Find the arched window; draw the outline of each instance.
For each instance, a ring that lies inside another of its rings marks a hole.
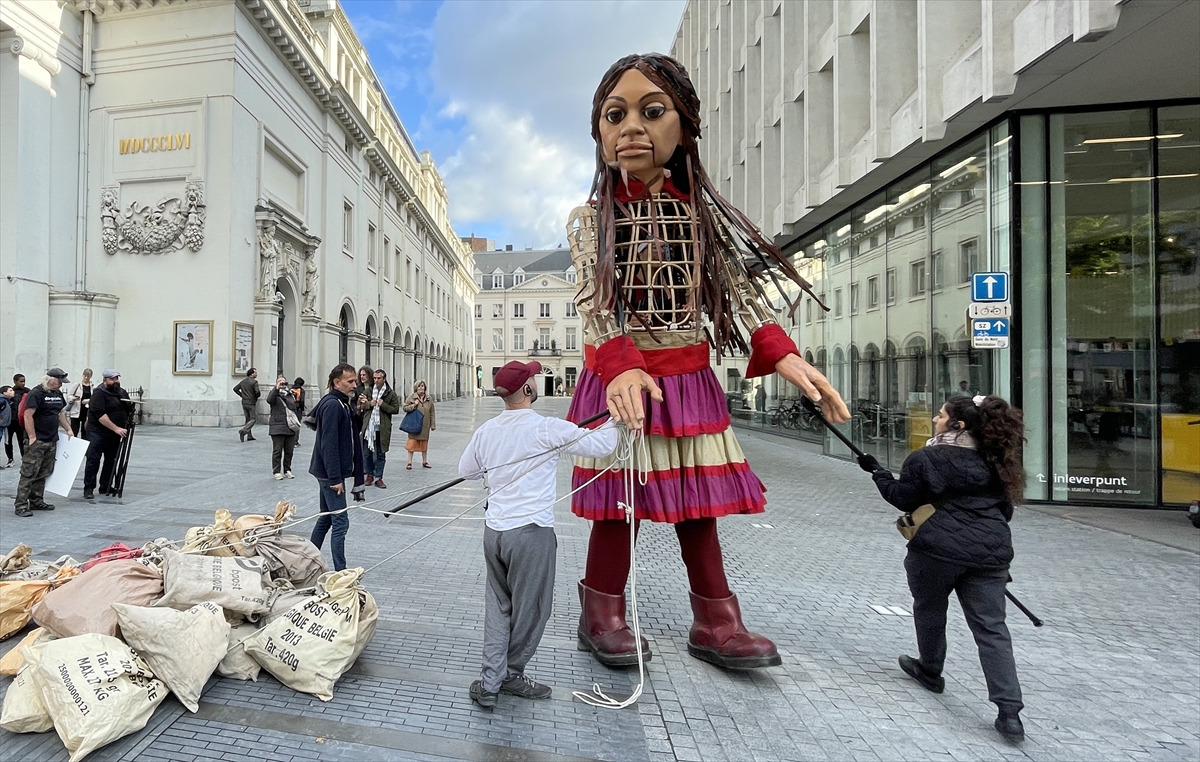
[[[348,363],[348,360],[350,320],[348,308],[343,306],[339,319],[339,363]]]

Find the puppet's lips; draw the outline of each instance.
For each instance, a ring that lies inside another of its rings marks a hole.
[[[653,150],[652,145],[647,143],[628,143],[617,148],[617,154],[634,153],[641,153]]]

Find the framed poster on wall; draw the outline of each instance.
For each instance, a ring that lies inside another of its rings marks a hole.
[[[173,375],[212,375],[212,338],[213,321],[174,321],[175,348],[174,350]]]
[[[247,371],[252,367],[253,347],[253,325],[234,321],[232,325],[232,333],[233,361],[231,365],[231,373],[233,377],[244,377]]]

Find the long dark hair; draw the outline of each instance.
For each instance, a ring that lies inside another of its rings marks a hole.
[[[718,193],[700,161],[696,142],[701,138],[700,100],[685,68],[675,59],[658,53],[625,56],[612,65],[602,79],[592,100],[591,129],[596,145],[596,169],[590,195],[598,210],[598,257],[594,301],[596,308],[616,310],[617,314],[647,326],[627,297],[615,288],[615,232],[616,206],[622,206],[613,196],[621,175],[604,162],[599,124],[602,106],[624,72],[636,69],[669,95],[680,117],[682,139],[666,166],[677,189],[691,195],[696,257],[700,270],[700,305],[713,323],[712,343],[720,354],[729,349],[749,353],[749,346],[734,321],[738,306],[721,276],[721,257],[745,274],[762,301],[768,301],[762,282],[769,277],[793,312],[800,301],[789,297],[776,274],[776,270],[816,299],[810,285],[773,243],[766,239],[757,226]],[[748,261],[739,246],[753,255],[753,261]]]
[[[1023,501],[1026,478],[1022,455],[1023,444],[1025,440],[1022,411],[1009,405],[1003,398],[993,395],[983,396],[978,405],[973,397],[957,396],[950,399],[944,404],[952,426],[956,422],[975,439],[978,450],[1003,485],[1007,500],[1014,505]]]

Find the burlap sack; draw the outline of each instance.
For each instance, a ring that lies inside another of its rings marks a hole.
[[[279,501],[276,507],[274,516],[251,514],[243,516],[233,522],[234,530],[240,542],[235,546],[238,553],[243,556],[248,557],[260,555],[255,547],[256,539],[248,535],[268,536],[279,533],[284,523],[290,519],[296,513],[296,506],[285,501]]]
[[[222,676],[234,679],[256,681],[261,669],[260,665],[245,652],[243,641],[257,633],[258,629],[255,624],[244,624],[230,629],[227,644],[225,655],[216,668],[217,673]]]
[[[263,559],[266,570],[272,580],[286,580],[297,588],[309,587],[315,584],[319,577],[328,571],[323,555],[320,550],[305,537],[281,532],[276,525],[265,525],[246,532],[243,538],[244,547],[255,551]]]
[[[276,580],[270,585],[268,600],[268,609],[265,613],[250,618],[257,620],[257,626],[262,627],[285,615],[294,606],[305,601],[316,593],[316,588],[312,586],[298,589],[286,580]]]
[[[372,597],[357,587],[363,568],[332,573],[319,587],[319,593],[292,607],[286,615],[267,625],[245,643],[245,650],[265,669],[294,690],[312,694],[324,701],[332,700],[334,684],[352,664],[373,636],[377,622],[378,612]]]
[[[198,702],[205,684],[225,655],[230,627],[225,620],[222,608],[214,603],[201,603],[183,612],[165,608],[148,608],[114,604],[124,639],[147,663],[155,676],[163,681],[189,711],[198,712]]]
[[[40,627],[33,630],[14,647],[0,659],[0,675],[11,676],[18,674],[25,664],[24,648],[35,645],[40,642],[49,642],[57,637]]]
[[[199,553],[208,555],[225,557],[238,555],[236,540],[232,536],[235,531],[234,524],[231,513],[226,509],[220,509],[215,512],[214,521],[212,525],[200,527],[193,527],[187,531],[182,551],[188,553]]]
[[[24,581],[0,581],[0,641],[5,640],[23,629],[30,620],[33,607],[42,600],[49,591],[60,586],[79,574],[79,568],[72,566],[61,567],[52,579]]]
[[[32,680],[32,669],[39,657],[40,647],[28,647],[22,657],[25,661],[25,665],[10,685],[6,693],[0,718],[0,727],[14,733],[38,733],[45,732],[53,728],[53,720],[42,701],[40,693]]]
[[[27,565],[18,570],[4,572],[0,570],[0,581],[22,581],[51,579],[65,566],[78,567],[78,563],[70,555],[64,555],[52,562],[33,559],[29,560]]]
[[[12,551],[0,558],[0,573],[9,573],[23,570],[30,565],[31,557],[33,552],[31,548],[23,543],[19,543]]]
[[[116,636],[118,627],[116,615],[111,608],[111,603],[124,603],[137,606],[148,606],[162,595],[163,583],[161,571],[134,558],[100,564],[74,578],[70,583],[50,591],[33,610],[33,620],[62,639],[92,633]]]
[[[165,595],[154,605],[184,610],[202,602],[212,602],[226,609],[243,614],[256,614],[266,610],[267,595],[263,585],[263,561],[259,558],[245,558],[238,556],[187,555],[166,548],[163,552],[163,572]]]
[[[70,762],[77,762],[96,749],[141,729],[167,694],[166,686],[154,677],[147,664],[126,645],[115,638],[96,633],[53,641],[39,647],[38,663],[29,669],[35,685],[61,739],[71,753]],[[113,562],[95,568],[101,569],[121,562]]]

